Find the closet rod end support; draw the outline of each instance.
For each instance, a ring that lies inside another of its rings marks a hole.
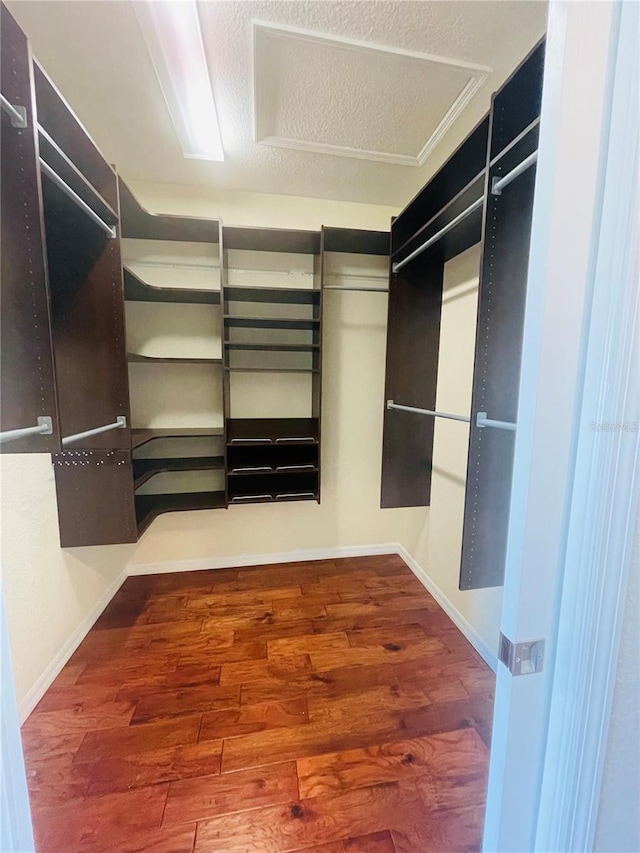
[[[498,184],[500,180],[500,176],[494,175],[492,179],[491,186],[491,194],[495,196],[500,196],[502,193],[502,188]]]

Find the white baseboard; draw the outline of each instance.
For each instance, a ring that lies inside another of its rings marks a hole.
[[[127,578],[126,568],[105,593],[99,602],[82,621],[20,702],[19,707],[20,725],[24,723],[45,693],[71,657],[123,583]]]
[[[468,621],[454,606],[429,576],[425,570],[406,550],[402,545],[398,545],[396,553],[400,556],[418,579],[434,598],[489,666],[495,671],[497,670],[497,657],[480,635]]]
[[[268,554],[252,554],[239,556],[199,558],[188,560],[165,561],[156,563],[129,565],[128,575],[141,575],[244,567],[249,566],[337,559],[351,557],[393,554],[400,556],[418,579],[452,620],[490,667],[495,671],[497,667],[497,658],[478,633],[459,611],[455,608],[429,576],[422,566],[414,560],[404,547],[398,543],[382,543],[384,544],[317,549],[310,549]]]
[[[375,545],[352,546],[318,549],[309,549],[267,554],[252,554],[237,556],[199,558],[188,560],[165,561],[156,563],[128,565],[128,574],[132,576],[139,575],[232,568],[283,563],[329,560],[342,558],[391,554],[398,554],[398,543],[384,543]]]

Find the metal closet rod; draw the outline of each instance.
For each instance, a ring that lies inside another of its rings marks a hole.
[[[406,411],[419,414],[470,423],[470,417],[449,413],[441,412],[397,404],[392,400],[387,400],[387,409],[392,409]]]
[[[27,123],[26,108],[21,106],[14,106],[4,95],[0,94],[0,104],[5,113],[10,116],[12,126],[16,128],[27,128]]]
[[[395,409],[424,415],[470,423],[470,417],[449,413],[441,412],[397,404],[392,400],[387,400],[387,409]],[[512,431],[516,431],[516,423],[492,419],[489,419],[486,412],[478,412],[476,416],[476,425],[478,428],[491,427]]]
[[[0,443],[4,443],[10,441],[33,435],[49,435],[53,433],[52,417],[47,416],[37,417],[37,425],[33,427],[23,428],[5,431],[0,433]]]
[[[44,160],[39,157],[41,169],[64,194],[68,197],[89,216],[89,218],[112,238],[116,237],[116,228],[107,224]]]
[[[78,433],[65,437],[63,437],[61,442],[64,447],[80,440],[86,438],[105,432],[115,429],[121,429],[126,428],[127,422],[125,416],[118,416],[116,422]]]
[[[494,176],[491,185],[491,191],[492,195],[500,195],[505,188],[537,161],[538,151],[536,150],[522,161],[503,177]]]
[[[392,265],[392,271],[395,273],[400,271],[405,266],[444,236],[468,216],[483,205],[484,201],[484,196],[474,202],[462,212],[458,215],[433,236],[428,239],[402,260]]]

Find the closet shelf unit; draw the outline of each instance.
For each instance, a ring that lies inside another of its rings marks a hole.
[[[223,485],[225,466],[223,427],[163,428],[137,428],[132,431],[133,469],[138,536],[161,514],[167,512],[225,508],[227,504],[226,490]],[[120,180],[120,201],[123,239],[179,243],[219,244],[219,220],[151,214],[138,203],[124,183]],[[129,303],[171,303],[175,305],[220,306],[221,296],[220,288],[159,287],[144,281],[137,273],[127,267],[125,261],[124,274],[125,300]],[[127,358],[129,364],[156,365],[161,372],[164,365],[194,365],[208,365],[222,367],[222,357],[196,357],[189,355],[152,356],[129,351]],[[189,491],[170,491],[166,487],[153,494],[146,491],[155,484],[154,478],[172,481],[172,475],[192,475],[200,472],[212,486],[219,471],[220,487]],[[158,262],[149,265],[170,270],[171,277],[179,280],[182,270],[195,269],[195,265]],[[203,439],[220,439],[219,450],[203,455],[198,447]],[[164,444],[162,455],[152,455],[160,439]],[[212,264],[196,267],[215,274],[217,268]],[[220,321],[211,328],[212,336],[221,333]],[[220,399],[219,410],[224,424],[223,400]],[[185,453],[185,444],[194,449],[194,453]],[[153,378],[149,383],[153,394]]]
[[[321,236],[320,232],[256,228],[222,227],[224,333],[223,341],[225,408],[229,415],[226,421],[227,487],[230,504],[307,500],[320,502],[320,426],[322,343]],[[306,375],[304,406],[306,417],[277,417],[269,402],[270,391],[279,374],[280,393],[286,396],[287,383],[296,374],[303,383]],[[265,377],[255,380],[251,417],[237,417],[236,384],[246,373]],[[228,284],[238,265],[230,263],[230,252],[241,252],[243,257],[259,258],[251,284]],[[272,277],[296,280],[296,287],[270,286],[254,281]],[[260,417],[261,406],[268,416]]]

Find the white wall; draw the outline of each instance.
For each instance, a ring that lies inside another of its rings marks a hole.
[[[412,530],[412,539],[402,541],[410,554],[425,569],[433,582],[478,635],[490,652],[497,652],[502,588],[461,592],[458,587],[460,565],[469,426],[461,422],[436,419],[430,512],[424,514],[424,523],[418,531]],[[476,245],[445,265],[444,293],[438,368],[437,410],[468,415],[471,407],[471,398],[480,257],[480,246]]]
[[[85,624],[87,630],[124,578],[125,567],[134,550],[133,546],[115,546],[61,550],[59,538],[54,476],[50,456],[45,454],[5,454],[0,457],[0,547],[3,585],[17,696],[23,717],[38,692],[39,685],[46,681],[49,671],[74,634]]]

